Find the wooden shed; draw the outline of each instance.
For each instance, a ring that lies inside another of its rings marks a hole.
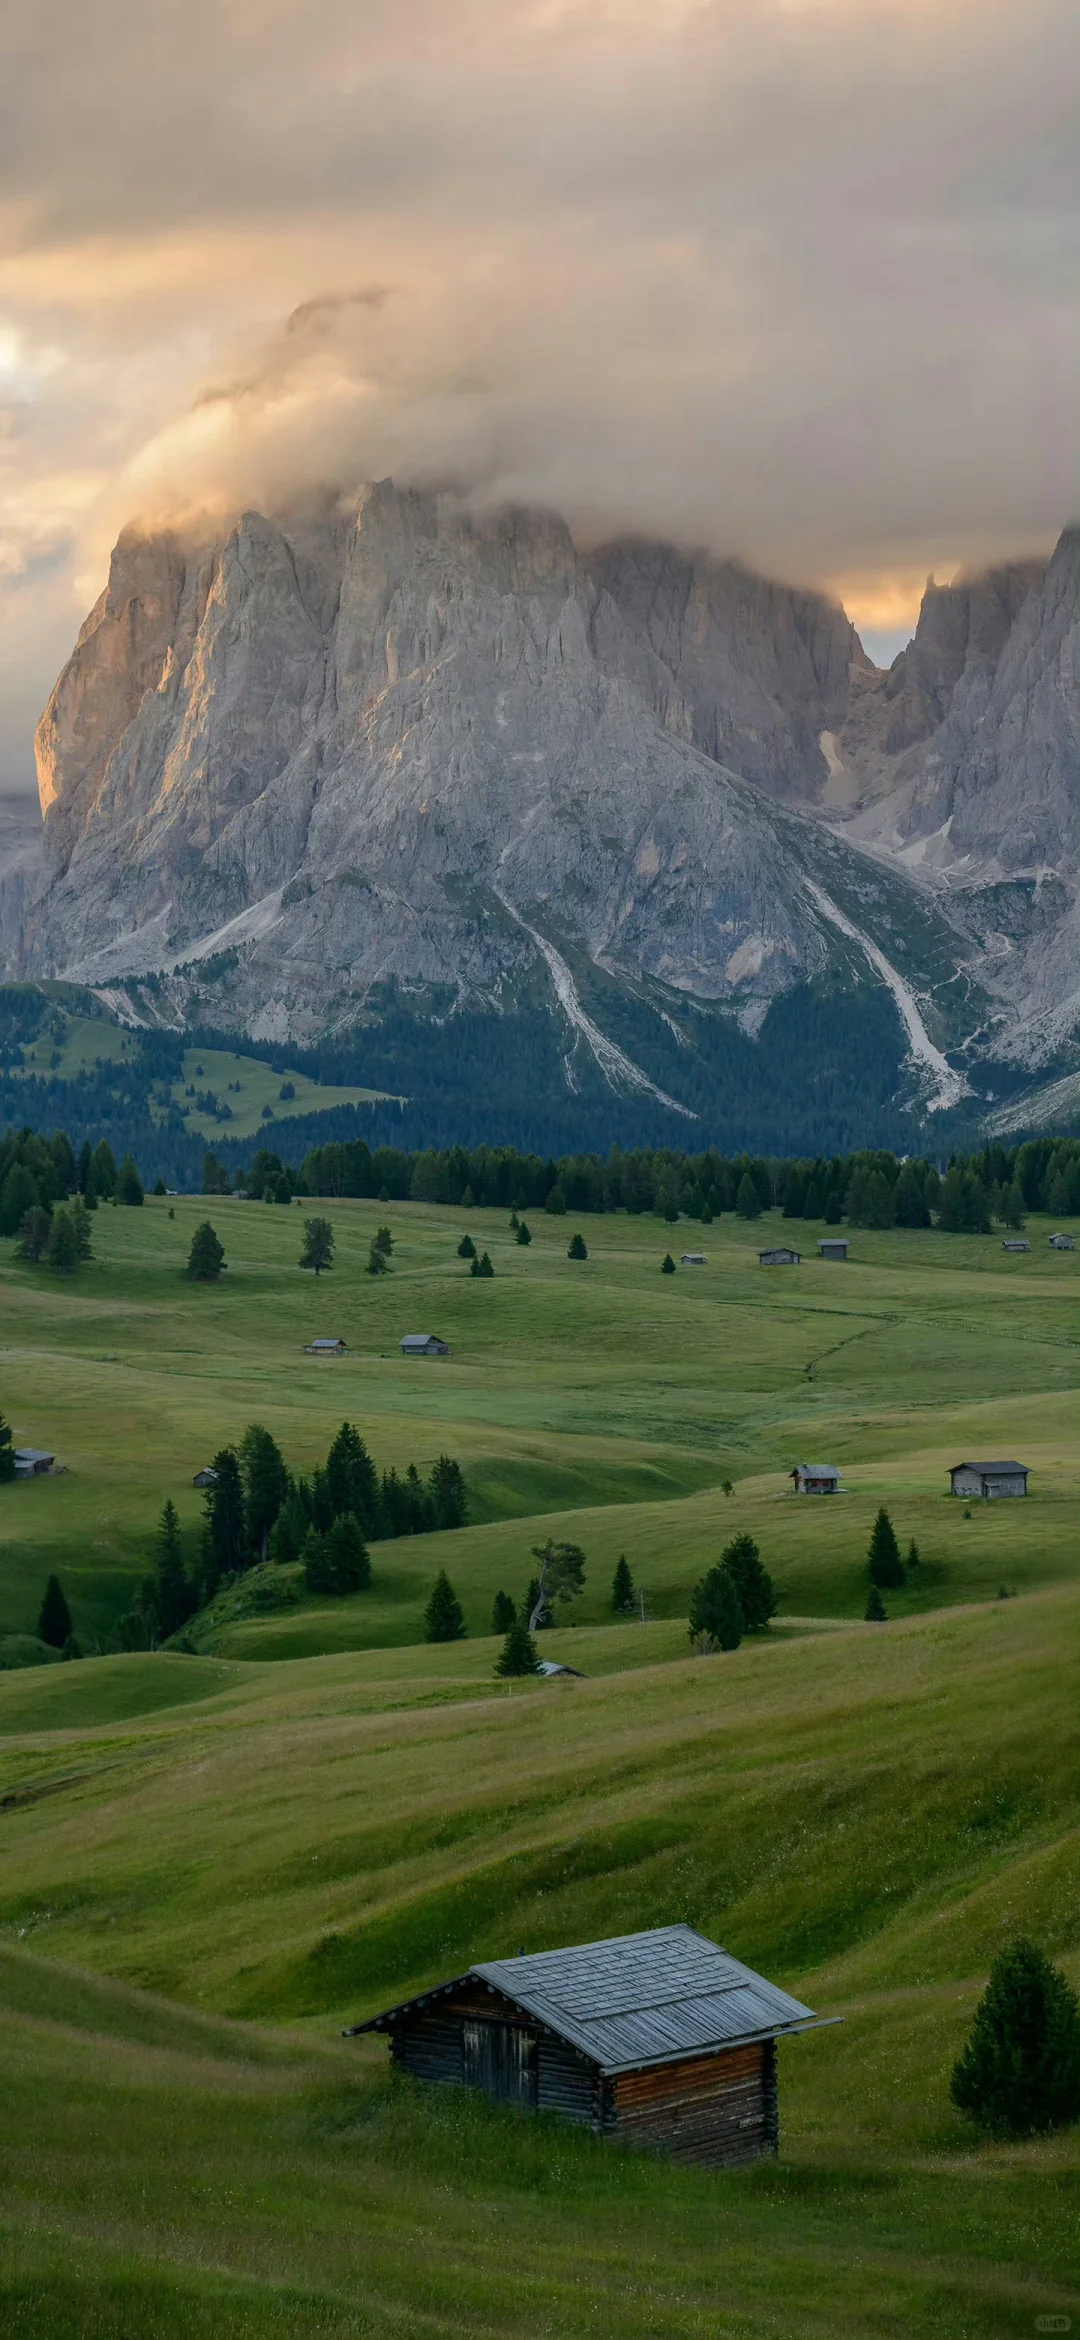
[[[849,1246],[847,1237],[826,1237],[818,1240],[817,1247],[822,1260],[847,1262]]]
[[[818,2022],[814,2012],[687,1926],[680,1924],[570,1948],[479,1963],[466,1973],[347,2030],[346,2038],[370,2031],[387,2033],[397,2068],[420,2080],[474,2088],[525,2109],[553,2112],[602,2134],[686,2160],[722,2167],[778,2150],[778,2114],[775,2041]]]
[[[347,1345],[343,1338],[336,1336],[318,1336],[305,1346],[304,1353],[322,1357],[339,1357],[346,1353]]]
[[[30,1448],[19,1448],[14,1450],[15,1477],[20,1478],[50,1474],[55,1466],[56,1458],[52,1452]]]
[[[977,1462],[962,1462],[950,1467],[951,1489],[953,1495],[989,1499],[1027,1496],[1028,1467],[1011,1460],[993,1460]]]
[[[450,1354],[450,1344],[439,1336],[430,1333],[404,1336],[400,1342],[400,1349],[404,1356],[444,1357]]]
[[[787,1246],[778,1246],[759,1251],[759,1262],[760,1266],[785,1265],[801,1265],[801,1254],[796,1250]]]
[[[794,1483],[795,1493],[802,1495],[830,1495],[840,1491],[841,1473],[835,1466],[801,1464],[794,1467],[789,1475]]]
[[[1056,1231],[1049,1236],[1048,1241],[1051,1248],[1062,1251],[1072,1251],[1074,1247],[1074,1237],[1072,1233],[1064,1231]]]

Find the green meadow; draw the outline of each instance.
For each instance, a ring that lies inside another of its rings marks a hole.
[[[351,1202],[284,1207],[182,1197],[96,1213],[94,1262],[67,1284],[7,1257],[0,1265],[0,1403],[21,1442],[55,1449],[64,1473],[0,1491],[0,2051],[1,2328],[23,2340],[551,2334],[986,2340],[1080,2313],[1074,2254],[1080,2175],[1076,2131],[1021,2146],[987,2145],[950,2110],[947,2079],[996,1948],[1027,1930],[1080,1981],[1076,1685],[1078,1255],[1052,1254],[1037,1219],[1029,1255],[1004,1255],[998,1238],[853,1232],[846,1266],[820,1264],[814,1227],[722,1220],[704,1231],[623,1216],[582,1222],[589,1260],[566,1259],[573,1221],[537,1215],[525,1250],[497,1214]],[[484,1957],[679,1920],[692,1923],[841,2023],[780,2048],[780,2158],[737,2173],[688,2172],[452,2092],[428,2094],[390,2076],[381,2042],[341,2040],[341,2026]],[[253,1418],[267,1423],[298,1470],[322,1458],[343,1417],[360,1425],[380,1466],[457,1455],[470,1493],[470,1524],[459,1532],[374,1545],[371,1591],[232,1622],[195,1656],[165,1652],[26,1666],[45,1574],[60,1572],[84,1649],[105,1642],[145,1566],[160,1505],[171,1495],[193,1547],[202,1506],[191,1475]],[[571,1535],[587,1551],[586,1591],[542,1644],[581,1678],[499,1685],[489,1625],[495,1589],[520,1593],[547,1536]],[[692,1658],[684,1624],[692,1583],[740,1528],[752,1529],[782,1597],[773,1628],[724,1657]],[[881,1501],[922,1559],[881,1626],[864,1624],[866,1539]],[[1032,1466],[1028,1502],[964,1506],[948,1497],[948,1462],[1011,1455]],[[439,1565],[461,1595],[470,1637],[450,1647],[422,1643],[422,1608]],[[219,1287],[189,1286],[183,1272],[193,1227],[209,1215],[229,1260]],[[334,1221],[337,1263],[318,1281],[298,1269],[302,1215],[315,1206]],[[835,1462],[846,1490],[834,1500],[796,1499],[786,1474],[802,1460]],[[625,1551],[645,1616],[613,1620],[610,1575]],[[400,1335],[430,1329],[452,1342],[448,1360],[402,1360]],[[784,1233],[805,1250],[801,1269],[760,1270],[756,1251]],[[497,1272],[474,1281],[455,1254],[466,1226]],[[378,1221],[393,1227],[391,1273],[364,1273]],[[663,1252],[704,1245],[708,1266],[660,1276]],[[302,1354],[314,1334],[341,1334],[349,1355],[324,1363]]]

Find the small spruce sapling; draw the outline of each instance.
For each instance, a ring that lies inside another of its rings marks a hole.
[[[466,1231],[457,1247],[457,1256],[464,1260],[473,1260],[476,1256],[476,1248],[471,1236]]]
[[[966,2044],[952,2071],[949,2095],[956,2108],[993,2136],[1027,2137],[1070,2124],[1080,2117],[1080,2002],[1064,1976],[1035,1944],[1019,1938],[1000,1951],[995,1959]]]
[[[666,1275],[674,1275],[676,1271],[675,1263],[671,1254],[667,1253],[664,1258],[661,1265],[661,1272]]]
[[[532,1238],[527,1222],[523,1220],[517,1225],[516,1238],[517,1244],[522,1247],[527,1247],[531,1244]]]
[[[612,1589],[612,1605],[616,1615],[627,1615],[633,1613],[635,1605],[635,1589],[628,1561],[625,1554],[619,1557],[614,1574]]]
[[[878,1512],[872,1532],[868,1552],[868,1568],[871,1581],[881,1589],[903,1586],[905,1574],[896,1535],[886,1508],[882,1505]]]
[[[568,1258],[577,1261],[588,1260],[588,1250],[583,1236],[579,1233],[575,1233],[571,1239],[567,1254]]]
[[[465,1637],[466,1630],[462,1608],[444,1569],[439,1574],[424,1613],[424,1639],[433,1643],[452,1642]]]
[[[887,1621],[887,1613],[877,1584],[871,1583],[864,1615],[864,1621],[873,1622],[882,1622]]]

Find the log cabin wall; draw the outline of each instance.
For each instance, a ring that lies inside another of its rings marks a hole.
[[[774,2042],[768,2041],[618,2076],[606,2086],[604,2128],[630,2144],[663,2152],[673,2158],[720,2166],[751,2159],[777,2149],[777,2098]]]

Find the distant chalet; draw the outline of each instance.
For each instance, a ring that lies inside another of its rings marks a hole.
[[[822,1260],[847,1262],[849,1245],[847,1238],[829,1237],[819,1239],[817,1247]]]
[[[950,1468],[951,1489],[953,1496],[973,1496],[983,1499],[993,1499],[1026,1496],[1029,1469],[1015,1461],[962,1462]]]
[[[56,1462],[55,1454],[46,1451],[29,1448],[14,1449],[15,1477],[25,1479],[33,1476],[48,1475],[53,1469]]]
[[[193,1475],[192,1484],[195,1488],[204,1489],[216,1486],[218,1482],[218,1472],[211,1466],[204,1466]]]
[[[1050,1247],[1060,1251],[1072,1251],[1076,1245],[1072,1232],[1058,1231],[1051,1234],[1048,1239]]]
[[[450,1354],[450,1344],[438,1336],[430,1333],[405,1336],[400,1341],[401,1352],[405,1356],[446,1356]]]
[[[702,1252],[685,1252],[680,1255],[680,1265],[707,1265],[707,1256]]]
[[[779,1265],[801,1265],[801,1253],[789,1247],[781,1246],[758,1251],[759,1265],[763,1267]]]
[[[1010,1253],[1029,1253],[1031,1248],[1030,1240],[1022,1238],[1003,1239],[1002,1246],[1003,1250]]]
[[[789,1475],[794,1483],[794,1493],[802,1495],[831,1495],[839,1491],[842,1475],[834,1465],[796,1465]]]
[[[394,2065],[419,2080],[473,2088],[524,2109],[552,2112],[595,2131],[684,2160],[722,2167],[776,2152],[779,2143],[775,2039],[817,2023],[814,2012],[684,1924],[570,1948],[486,1962],[345,2032],[347,2037],[370,2031],[389,2033]]]
[[[347,1353],[347,1345],[341,1337],[318,1337],[305,1346],[304,1353],[319,1356],[340,1356]]]

